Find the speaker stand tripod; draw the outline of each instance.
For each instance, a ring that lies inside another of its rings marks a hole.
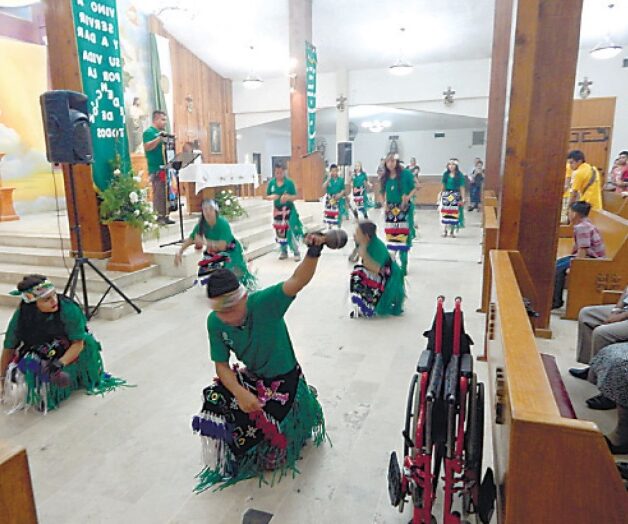
[[[110,290],[113,289],[140,315],[141,309],[117,286],[98,268],[84,255],[81,234],[74,179],[73,164],[68,164],[72,207],[74,223],[71,228],[75,234],[77,250],[73,268],[64,289],[63,294],[74,300],[77,293],[76,289],[80,279],[82,289],[84,313],[88,320],[92,318],[103,302]],[[85,271],[85,266],[89,266],[101,279],[109,285],[107,290],[103,295],[95,306],[90,311],[86,278]]]

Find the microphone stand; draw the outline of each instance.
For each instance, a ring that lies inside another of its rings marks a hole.
[[[173,245],[177,245],[183,243],[185,240],[183,222],[183,214],[181,202],[181,196],[179,175],[179,171],[193,163],[200,155],[200,153],[188,152],[183,152],[174,157],[165,167],[167,169],[172,168],[175,172],[177,191],[177,197],[179,220],[180,238],[174,241],[162,244],[158,247],[163,247]]]

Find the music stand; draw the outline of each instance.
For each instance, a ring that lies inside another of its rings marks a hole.
[[[170,242],[162,244],[159,247],[181,244],[185,241],[183,222],[183,213],[181,203],[181,196],[179,176],[179,171],[193,163],[201,154],[197,152],[181,152],[172,159],[169,163],[164,166],[164,169],[173,169],[175,173],[177,188],[177,199],[179,216],[180,234],[180,239]]]

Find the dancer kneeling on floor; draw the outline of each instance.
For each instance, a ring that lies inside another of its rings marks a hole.
[[[265,471],[274,470],[271,483],[290,472],[297,473],[296,463],[306,442],[311,438],[318,447],[326,438],[322,409],[312,390],[307,384],[296,358],[284,316],[295,297],[311,280],[316,270],[324,239],[323,235],[308,235],[306,242],[310,245],[307,255],[288,280],[249,295],[231,271],[224,269],[215,271],[209,278],[207,292],[213,310],[207,321],[211,358],[215,363],[218,378],[204,390],[202,412],[192,420],[193,430],[201,435],[205,468],[198,476],[197,493],[217,484],[225,487],[255,476],[263,482]],[[229,359],[232,354],[247,367],[229,366]]]
[[[78,305],[66,297],[57,295],[54,286],[45,276],[33,274],[24,277],[12,294],[21,296],[22,302],[11,319],[6,332],[0,366],[0,395],[11,411],[33,406],[44,412],[55,408],[75,390],[83,387],[89,394],[104,393],[126,383],[104,372],[100,344],[87,329],[85,316]]]
[[[351,299],[355,309],[351,312],[351,317],[360,316],[371,317],[375,315],[402,315],[405,295],[403,274],[399,266],[391,257],[385,244],[377,237],[375,224],[369,221],[363,221],[358,226],[355,233],[355,239],[358,251],[362,264],[357,264],[352,271],[350,283]]]
[[[195,226],[188,239],[185,240],[175,258],[175,264],[179,265],[182,261],[182,255],[189,246],[194,245],[198,249],[205,247],[203,258],[199,263],[198,279],[203,286],[209,274],[216,269],[224,267],[235,273],[241,283],[250,290],[255,288],[257,284],[256,278],[249,270],[244,257],[242,245],[234,236],[228,221],[224,217],[220,216],[218,206],[214,200],[208,199],[202,201],[202,215],[199,221]]]

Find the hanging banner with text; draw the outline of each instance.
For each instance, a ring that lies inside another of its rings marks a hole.
[[[127,172],[130,164],[129,160],[128,141],[125,130],[124,90],[120,44],[117,15],[116,0],[72,0],[75,32],[83,90],[88,99],[94,162],[92,168],[94,184],[102,190],[108,187],[112,174],[111,162],[118,153],[122,159],[122,172]]]
[[[309,154],[316,150],[316,100],[317,68],[317,54],[316,47],[306,41],[306,84],[308,132],[308,146],[307,150]]]

